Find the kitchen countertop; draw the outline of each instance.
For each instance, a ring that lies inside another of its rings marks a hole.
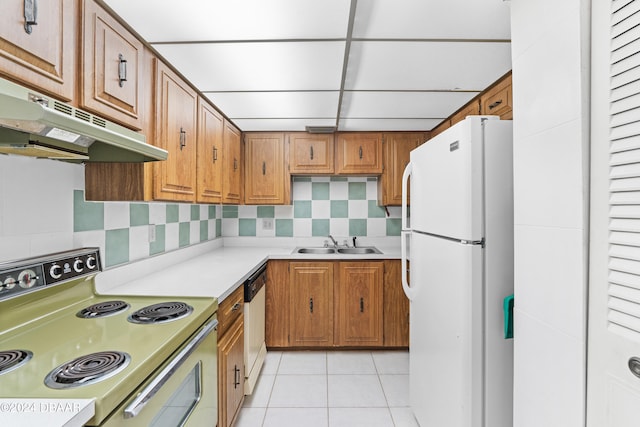
[[[125,266],[104,271],[96,276],[96,289],[99,293],[117,295],[203,296],[218,298],[219,303],[225,299],[268,259],[313,260],[355,260],[396,259],[400,258],[400,249],[396,246],[376,246],[383,254],[352,255],[336,254],[325,255],[292,253],[296,246],[279,247],[273,246],[222,246],[222,242],[207,242],[209,247],[202,248],[192,255],[173,253],[164,254],[156,258],[165,258],[166,262],[152,258],[128,264]],[[184,259],[175,260],[176,256]]]
[[[94,399],[0,399],[0,425],[15,427],[30,427],[38,425],[69,427],[78,427],[82,426],[92,418],[95,412],[94,405]]]

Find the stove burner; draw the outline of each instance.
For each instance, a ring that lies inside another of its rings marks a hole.
[[[33,354],[32,352],[24,350],[9,350],[5,351],[0,351],[0,375],[7,373],[21,366],[26,363],[32,358]]]
[[[164,302],[162,303],[154,304],[140,309],[133,313],[128,318],[128,320],[133,323],[142,324],[163,323],[172,321],[189,315],[193,311],[192,307],[182,302]]]
[[[75,316],[86,319],[91,318],[98,318],[110,316],[117,314],[127,309],[131,306],[124,301],[118,300],[113,300],[99,303],[89,306],[79,311]]]
[[[85,355],[72,360],[57,367],[46,376],[45,383],[49,388],[58,389],[72,388],[95,383],[104,380],[113,376],[124,369],[129,363],[131,359],[127,353],[114,351],[104,351]]]

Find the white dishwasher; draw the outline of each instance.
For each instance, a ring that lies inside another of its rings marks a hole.
[[[250,395],[253,391],[266,355],[265,332],[265,296],[266,292],[265,287],[267,279],[265,263],[253,274],[245,281],[244,288],[244,344],[245,348],[244,357],[245,372],[244,391],[244,395]]]

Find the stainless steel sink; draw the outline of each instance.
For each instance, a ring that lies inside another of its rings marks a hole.
[[[303,254],[337,254],[351,255],[370,254],[381,254],[381,251],[374,247],[354,247],[346,248],[318,247],[299,247],[294,250],[294,253]]]
[[[335,254],[335,249],[331,248],[319,247],[308,247],[304,248],[297,248],[294,252],[302,254]]]
[[[382,252],[376,248],[374,247],[354,247],[352,248],[339,248],[338,247],[337,252],[341,254],[381,254]]]

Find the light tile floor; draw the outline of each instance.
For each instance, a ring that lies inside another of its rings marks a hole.
[[[407,351],[302,351],[280,352],[272,351],[268,354],[254,393],[247,397],[234,427],[418,427],[409,405],[409,355]]]

